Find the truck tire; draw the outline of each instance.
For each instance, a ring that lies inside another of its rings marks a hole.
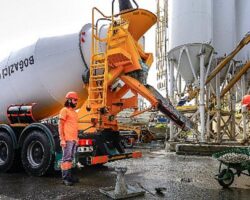
[[[0,133],[0,172],[6,172],[10,170],[13,164],[15,156],[15,150],[13,144],[13,142],[10,136],[6,133],[2,131]]]
[[[51,166],[52,164],[53,157],[51,149],[52,147],[48,138],[43,132],[38,130],[34,130],[29,134],[28,135],[25,139],[22,147],[21,156],[22,163],[25,170],[29,175],[36,176],[41,176],[45,174]]]

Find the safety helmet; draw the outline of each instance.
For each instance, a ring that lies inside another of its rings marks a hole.
[[[250,101],[250,95],[245,95],[242,100],[241,103],[243,105],[248,105],[249,107]]]
[[[70,91],[72,92],[68,92],[65,97],[67,99],[74,99],[78,100],[78,94],[76,92]]]

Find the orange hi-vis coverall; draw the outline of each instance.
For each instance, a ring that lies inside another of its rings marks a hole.
[[[59,114],[59,133],[61,144],[64,144],[63,149],[62,147],[63,153],[63,154],[61,166],[62,171],[66,171],[71,169],[72,167],[72,162],[76,151],[76,147],[78,142],[78,116],[74,109],[70,107],[66,107],[62,108]]]

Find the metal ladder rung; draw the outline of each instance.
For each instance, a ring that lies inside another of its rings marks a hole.
[[[105,60],[105,56],[100,56],[92,59],[97,62],[98,61],[104,61]]]
[[[91,65],[91,67],[92,69],[101,68],[105,69],[105,66],[102,64],[94,64],[96,65]]]
[[[102,66],[96,66],[92,67],[91,65],[92,70],[104,70],[106,69]]]
[[[92,89],[92,92],[98,93],[102,93],[103,91],[103,89],[97,90],[99,89]]]
[[[102,89],[104,87],[102,86],[90,86],[90,89]]]
[[[92,77],[91,76],[90,81],[98,82],[96,81],[104,81],[104,77]]]
[[[91,81],[97,82],[98,81],[104,81],[104,79],[102,78],[93,78],[92,76]]]
[[[104,78],[104,75],[92,75],[91,79],[92,78]]]
[[[104,99],[102,98],[98,98],[94,99],[89,99],[89,101],[102,101]]]
[[[95,82],[100,81],[98,82],[103,81],[104,81],[104,77],[95,77],[97,78],[93,77],[89,79],[91,80],[89,81]],[[99,85],[100,85],[100,84],[99,83]]]
[[[103,63],[95,63],[90,65],[92,66],[90,67],[99,66],[105,66],[105,64]]]
[[[103,69],[105,72],[105,67],[101,66],[94,66],[92,67],[91,65],[90,70],[92,70],[93,71],[99,69]]]
[[[98,93],[102,94],[103,90],[99,90],[101,91],[92,91],[92,93]]]
[[[101,93],[103,92],[103,89],[92,89],[92,91],[90,92]]]
[[[95,87],[90,87],[91,90],[99,89],[103,89],[103,87],[97,87],[99,86]]]

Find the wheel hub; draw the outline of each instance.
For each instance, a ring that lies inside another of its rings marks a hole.
[[[223,181],[227,184],[231,182],[232,178],[230,174],[226,173],[223,177]]]
[[[27,151],[27,157],[30,163],[33,167],[38,167],[42,164],[44,155],[44,148],[41,142],[37,141],[33,141],[33,142],[29,144]]]

